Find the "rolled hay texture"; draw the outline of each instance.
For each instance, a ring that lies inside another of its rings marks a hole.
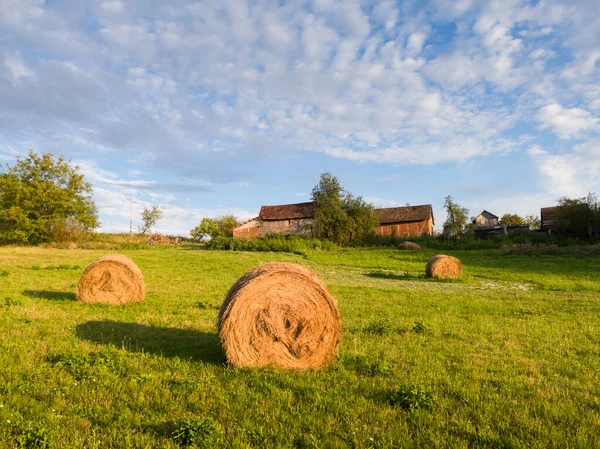
[[[335,299],[316,275],[300,265],[289,263],[267,263],[244,274],[230,289],[221,307],[218,320],[219,336],[228,362],[237,367],[263,367],[268,366],[295,370],[318,369],[331,362],[335,357],[341,333],[340,313]]]
[[[77,286],[77,298],[79,302],[90,303],[114,304],[118,305],[141,302],[144,297],[144,285],[142,272],[134,262],[126,256],[117,254],[110,254],[102,257],[88,266],[82,275]]]
[[[452,256],[440,254],[441,255],[436,255],[428,260],[425,271],[427,277],[446,278],[457,278],[461,276],[462,272],[462,264],[458,259]]]
[[[403,250],[419,250],[422,248],[417,243],[406,241],[408,242],[403,242],[398,245],[398,249]]]

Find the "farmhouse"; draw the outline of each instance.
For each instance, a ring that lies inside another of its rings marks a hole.
[[[484,209],[481,213],[476,216],[473,220],[473,224],[475,225],[474,232],[476,237],[481,238],[486,238],[490,236],[503,236],[506,234],[506,230],[504,226],[499,225],[499,217],[492,213]]]
[[[382,236],[411,237],[415,237],[427,235],[431,236],[433,233],[434,218],[431,204],[423,205],[376,209],[376,215],[381,225],[375,229],[377,235]]]

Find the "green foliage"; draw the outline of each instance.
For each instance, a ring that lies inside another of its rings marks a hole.
[[[445,238],[455,238],[463,236],[467,227],[469,210],[454,202],[451,196],[446,196],[444,207],[447,213],[447,218],[443,225],[443,233]]]
[[[221,237],[233,237],[233,229],[239,225],[238,219],[233,215],[225,215],[215,219],[207,218],[203,218],[200,224],[189,232],[194,241],[200,241],[209,237],[212,240]]]
[[[422,321],[418,320],[416,320],[413,325],[412,330],[412,332],[417,333],[423,334],[424,333],[431,333],[430,329],[429,325],[428,325]]]
[[[233,229],[239,225],[240,223],[235,215],[226,215],[219,217],[215,220],[218,226],[220,232],[220,236],[227,237],[233,237]]]
[[[4,301],[4,305],[7,307],[16,306],[21,306],[25,303],[20,299],[16,299],[9,297],[5,297]]]
[[[252,239],[249,241],[245,239],[218,237],[212,239],[206,244],[206,248],[212,250],[245,251],[268,252],[281,252],[301,254],[309,250],[318,250],[331,251],[339,249],[337,245],[327,240],[312,239],[307,237],[290,234],[285,235],[281,234],[270,234],[264,237]]]
[[[382,318],[371,321],[364,329],[365,334],[366,333],[378,335],[387,335],[392,333],[395,331],[395,327],[391,321],[387,319],[380,319]]]
[[[557,222],[557,232],[561,234],[582,238],[600,237],[600,203],[595,194],[591,193],[587,197],[579,198],[573,198],[563,197],[559,200],[559,204]]]
[[[412,411],[420,409],[429,409],[433,408],[435,401],[435,397],[433,393],[415,385],[404,385],[392,393],[388,402],[393,406],[397,406],[407,411]]]
[[[70,373],[76,380],[81,381],[94,378],[103,372],[107,372],[118,373],[122,371],[119,358],[112,353],[94,352],[89,354],[73,353],[59,353],[48,354],[45,359],[54,366],[62,367]]]
[[[21,428],[16,438],[17,447],[25,449],[46,449],[52,447],[52,439],[50,431],[41,423],[28,423],[25,427]]]
[[[145,235],[150,232],[152,227],[157,223],[157,221],[163,218],[163,214],[161,210],[158,206],[152,206],[151,210],[145,207],[141,214],[143,224],[138,227],[140,234]]]
[[[172,433],[170,438],[181,446],[186,446],[195,445],[202,448],[211,448],[222,441],[223,430],[220,424],[210,417],[203,417],[201,418],[190,418],[181,420],[176,428]]]
[[[312,199],[315,203],[314,236],[318,238],[331,241],[341,246],[362,243],[374,234],[374,229],[379,225],[373,205],[367,203],[360,197],[355,197],[349,192],[345,192],[338,179],[330,173],[322,173],[318,184],[312,188]]]
[[[91,184],[85,181],[77,166],[73,167],[68,160],[59,157],[56,161],[51,153],[40,155],[31,150],[26,158],[19,158],[14,166],[4,166],[0,175],[0,243],[36,244],[51,241],[54,232],[63,235],[58,229],[67,227],[73,232],[76,227],[81,234],[99,226],[96,207],[91,198],[92,190]]]
[[[0,277],[8,277],[10,275],[10,271],[6,270],[2,269],[4,270],[0,270]]]
[[[499,224],[506,226],[521,225],[527,224],[526,220],[517,214],[508,214],[508,213],[503,215],[500,219]]]
[[[525,217],[525,222],[529,225],[531,230],[536,230],[541,228],[541,223],[540,218],[536,215],[529,215]]]

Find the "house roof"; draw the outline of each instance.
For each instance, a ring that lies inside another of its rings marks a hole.
[[[553,221],[557,218],[559,210],[559,209],[558,205],[554,207],[549,207],[541,208],[541,219],[542,225],[547,225],[552,224]]]
[[[376,215],[382,225],[386,224],[407,222],[427,220],[431,217],[435,225],[433,214],[432,207],[429,203],[428,205],[421,205],[401,207],[376,209]]]
[[[312,218],[314,217],[315,202],[307,202],[305,203],[290,204],[271,206],[262,206],[258,217],[263,220],[282,220],[289,219]]]
[[[499,217],[492,213],[486,210],[483,210],[476,218],[480,216],[483,216],[489,219],[490,218],[494,218],[498,219]]]

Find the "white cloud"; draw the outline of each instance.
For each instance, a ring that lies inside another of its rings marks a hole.
[[[589,111],[578,108],[564,108],[560,105],[555,103],[547,105],[540,109],[537,119],[541,124],[542,129],[550,128],[562,139],[567,139],[578,136],[583,131],[598,129],[599,124],[599,120],[592,115]]]
[[[18,54],[12,56],[6,55],[4,59],[4,66],[7,70],[13,84],[17,84],[24,80],[28,79],[33,80],[35,76],[34,72],[28,68],[22,60]]]
[[[575,145],[570,153],[559,155],[551,154],[546,152],[536,153],[534,156],[544,183],[548,191],[558,197],[562,196],[583,197],[589,192],[600,191],[600,139],[592,139],[581,144]]]

